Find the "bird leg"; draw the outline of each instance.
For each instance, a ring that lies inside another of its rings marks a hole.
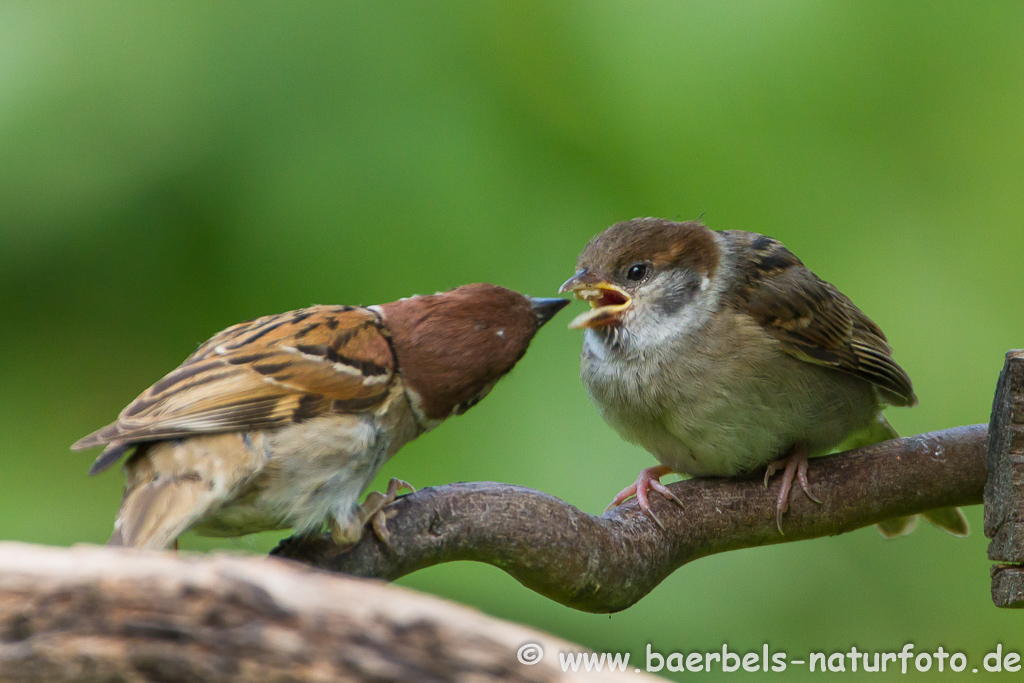
[[[395,501],[400,490],[406,489],[412,493],[417,491],[411,484],[396,478],[391,478],[385,493],[375,491],[369,493],[357,512],[361,527],[369,521],[376,535],[388,548],[392,549],[390,542],[390,536],[386,526],[386,516],[382,509]]]
[[[389,549],[393,549],[390,543],[390,536],[386,526],[386,516],[384,512],[385,507],[395,501],[401,488],[407,489],[411,492],[415,492],[415,488],[403,480],[392,478],[389,483],[384,493],[374,491],[369,493],[362,504],[355,511],[354,518],[345,523],[339,522],[335,516],[330,516],[328,523],[331,536],[338,545],[346,548],[355,545],[362,536],[365,527],[369,522],[375,534]]]
[[[674,472],[671,468],[664,466],[656,466],[641,470],[635,482],[618,493],[607,507],[605,513],[635,495],[637,499],[639,507],[652,518],[661,529],[665,531],[665,526],[651,509],[648,498],[648,491],[652,489],[684,508],[682,501],[660,482],[660,478]]]
[[[806,445],[799,444],[793,447],[787,457],[771,462],[767,465],[764,480],[764,487],[768,487],[770,477],[776,472],[784,469],[780,490],[777,498],[776,513],[777,527],[780,533],[784,535],[781,525],[782,516],[788,509],[789,499],[794,479],[799,483],[801,489],[808,498],[816,503],[821,504],[820,500],[811,493],[807,476],[808,460],[808,454]]]

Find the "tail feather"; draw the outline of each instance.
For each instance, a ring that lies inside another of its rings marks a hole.
[[[78,440],[71,446],[71,450],[78,451],[106,444],[116,440],[120,433],[117,421],[100,429]]]
[[[115,523],[115,529],[107,545],[159,549],[167,548],[210,507],[213,500],[209,487],[197,478],[157,478],[140,484],[126,493]]]
[[[898,433],[880,413],[876,420],[844,442],[841,447],[844,450],[862,447],[899,437]],[[939,528],[955,536],[966,537],[970,532],[969,525],[961,510],[955,507],[932,510],[922,513],[922,517]],[[882,536],[889,539],[909,534],[917,527],[917,514],[912,516],[895,518],[878,523],[876,527]]]
[[[910,534],[917,527],[918,515],[911,515],[911,516],[888,519],[876,524],[876,528],[883,537],[890,539]]]
[[[125,436],[120,431],[117,421],[77,441],[71,446],[71,450],[78,451],[98,446],[105,445],[104,449],[91,466],[89,472],[90,476],[103,472],[114,464],[129,450],[136,444],[131,441],[119,440]]]
[[[970,527],[964,515],[960,509],[955,507],[951,507],[932,510],[922,513],[922,516],[931,523],[954,536],[963,537],[967,537],[970,533]]]
[[[113,465],[130,449],[136,445],[132,443],[116,442],[112,442],[104,449],[91,466],[88,473],[91,476],[101,473]]]
[[[213,508],[227,500],[238,485],[254,475],[264,465],[266,457],[262,449],[249,449],[246,435],[233,433],[217,435],[200,436],[180,441],[162,441],[133,444],[140,449],[125,466],[128,485],[108,544],[158,549],[170,547],[179,535],[201,520]]]
[[[123,537],[121,533],[120,528],[115,527],[115,529],[107,543],[108,546],[115,547],[124,547],[125,545]]]

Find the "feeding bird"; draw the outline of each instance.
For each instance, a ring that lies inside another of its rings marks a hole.
[[[383,464],[406,443],[477,404],[520,359],[537,331],[569,302],[565,299],[530,298],[493,284],[470,284],[446,292],[367,307],[321,305],[260,318],[229,327],[204,343],[177,368],[150,387],[124,409],[115,422],[74,443],[74,451],[104,445],[89,474],[104,471],[125,455],[126,487],[109,545],[167,548],[188,528],[206,536],[235,536],[290,527],[300,534],[316,533],[326,523],[334,539],[343,546],[358,541],[368,520],[385,544],[389,540],[382,510],[406,483],[393,478],[385,494],[371,493],[361,507],[356,502]]]

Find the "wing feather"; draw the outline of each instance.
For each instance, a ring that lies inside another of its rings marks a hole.
[[[350,412],[370,409],[385,399],[395,372],[395,361],[386,330],[379,316],[369,309],[337,306],[315,306],[234,325],[205,342],[177,368],[149,388],[122,411],[117,421],[74,443],[74,450],[109,444],[95,466],[109,467],[132,443],[184,437],[196,434],[272,428],[334,411]]]
[[[804,361],[834,368],[865,379],[876,386],[885,400],[894,405],[913,405],[916,401],[909,376],[892,358],[892,351],[882,330],[833,285],[820,279],[778,241],[761,235],[732,232],[731,238],[747,242],[741,247],[754,255],[745,262],[732,304],[752,318],[781,343],[784,351]]]

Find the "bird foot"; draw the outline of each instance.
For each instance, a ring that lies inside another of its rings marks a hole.
[[[665,531],[665,526],[655,514],[649,505],[648,494],[649,490],[653,490],[661,494],[668,499],[677,503],[680,507],[684,507],[683,502],[664,485],[660,482],[660,478],[673,472],[671,468],[663,466],[655,466],[641,471],[635,482],[618,493],[607,507],[605,513],[635,495],[641,510],[648,514],[661,529]]]
[[[383,509],[395,501],[400,490],[406,489],[412,493],[417,491],[410,483],[392,477],[385,492],[370,492],[358,510],[359,524],[364,525],[369,521],[375,534],[388,548],[393,550],[390,541],[390,536],[386,524],[387,520]]]
[[[387,520],[384,508],[394,502],[403,488],[415,494],[416,489],[410,484],[400,479],[391,478],[385,493],[374,491],[369,493],[362,504],[356,510],[356,518],[350,526],[344,527],[335,519],[330,519],[330,527],[331,535],[340,546],[350,546],[355,544],[362,535],[364,527],[369,523],[375,534],[389,549],[393,550],[390,541],[390,535],[386,526]]]
[[[784,535],[781,524],[782,516],[788,510],[789,500],[794,480],[798,482],[801,489],[807,497],[815,503],[822,504],[822,501],[811,493],[807,476],[808,462],[808,456],[806,447],[798,446],[793,448],[787,457],[772,462],[767,465],[763,484],[767,488],[772,475],[778,471],[783,470],[781,487],[777,498],[776,513],[777,527],[780,534]]]

